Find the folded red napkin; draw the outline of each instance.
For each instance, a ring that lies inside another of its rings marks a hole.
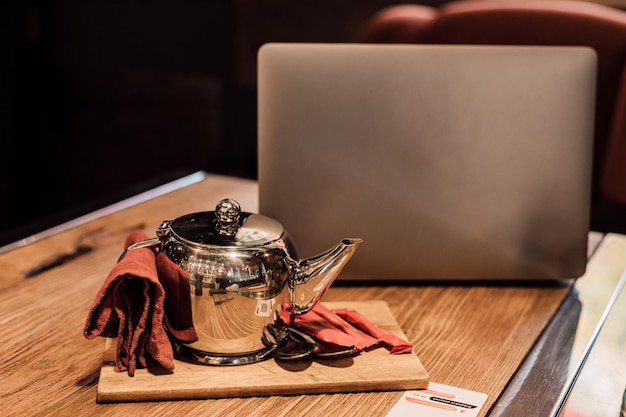
[[[332,311],[347,321],[376,338],[380,341],[391,347],[390,354],[411,353],[412,351],[412,345],[408,342],[393,334],[377,326],[368,320],[357,311],[345,309],[337,309]]]
[[[354,310],[340,309],[330,310],[319,302],[311,311],[302,315],[293,315],[289,306],[284,306],[278,315],[284,323],[295,328],[324,343],[336,346],[353,347],[358,351],[366,349],[382,343],[391,347],[390,354],[412,353],[412,347],[410,343],[379,327]]]
[[[137,366],[147,368],[160,366],[170,371],[174,370],[173,351],[166,329],[173,337],[183,342],[192,342],[198,339],[193,325],[189,292],[189,276],[164,255],[148,248],[130,250],[123,259],[118,262],[110,272],[96,296],[88,313],[84,329],[84,335],[88,340],[98,336],[107,337],[117,337],[116,366],[119,371],[127,371],[133,377]],[[124,249],[136,242],[149,239],[144,233],[137,231],[129,234],[126,239]]]

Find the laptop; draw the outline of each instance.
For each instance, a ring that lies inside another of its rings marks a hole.
[[[346,236],[365,240],[339,276],[339,280],[550,280],[580,277],[586,269],[589,224],[596,61],[594,50],[585,47],[271,43],[263,45],[258,52],[258,151],[259,213],[278,219],[296,243],[299,258],[308,258],[333,246]]]

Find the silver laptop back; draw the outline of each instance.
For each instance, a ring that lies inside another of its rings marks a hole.
[[[549,279],[579,277],[585,270],[589,219],[596,57],[592,49],[580,47],[324,44],[276,43],[263,45],[258,55],[259,212],[278,219],[292,236],[302,257],[314,255],[345,237],[362,237],[364,242],[338,278],[365,280],[466,280]]]

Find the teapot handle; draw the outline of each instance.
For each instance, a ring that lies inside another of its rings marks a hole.
[[[143,248],[151,248],[159,246],[161,242],[161,238],[157,237],[138,242],[131,245],[126,248],[126,249],[121,255],[118,260],[118,262],[122,260],[127,254],[130,250],[138,249]]]

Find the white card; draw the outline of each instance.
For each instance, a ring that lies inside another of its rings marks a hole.
[[[421,417],[442,417],[453,416],[474,417],[478,415],[487,398],[487,394],[441,384],[430,382],[428,389],[420,390],[411,390],[404,392],[402,396],[387,414],[386,417],[403,417],[419,415]]]

